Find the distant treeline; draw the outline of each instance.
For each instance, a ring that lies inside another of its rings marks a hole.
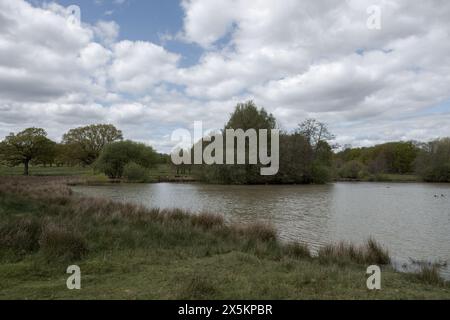
[[[11,166],[24,165],[24,175],[29,175],[29,165],[56,166],[90,166],[106,174],[109,178],[116,179],[125,176],[130,178],[143,180],[147,169],[159,163],[167,162],[167,155],[159,154],[151,147],[144,144],[131,141],[123,141],[122,132],[110,124],[96,124],[72,129],[62,136],[62,143],[57,143],[49,139],[45,130],[41,128],[28,128],[16,134],[11,132],[0,144],[0,164]]]
[[[426,143],[420,142],[392,142],[366,148],[350,148],[337,152],[337,146],[329,145],[334,139],[326,124],[313,119],[307,119],[299,124],[297,128],[291,132],[281,131],[280,140],[280,164],[278,174],[271,176],[263,176],[259,173],[262,165],[185,165],[174,166],[178,174],[192,174],[199,180],[210,183],[233,184],[295,184],[323,183],[336,179],[371,180],[385,174],[415,174],[425,181],[436,182],[450,182],[450,137]],[[48,139],[46,131],[40,128],[29,128],[21,132],[8,134],[0,144],[0,164],[11,166],[24,165],[24,175],[29,175],[29,165],[58,166],[90,166],[104,173],[111,179],[118,179],[125,177],[131,180],[144,180],[149,168],[162,163],[170,164],[170,156],[166,154],[159,154],[150,146],[128,140],[124,141],[122,132],[110,124],[97,124],[73,129],[63,135],[61,143],[57,143]],[[269,130],[277,128],[277,122],[273,115],[258,107],[250,101],[237,105],[223,129],[244,129],[265,129]],[[212,142],[200,141],[205,148]]]
[[[343,148],[329,143],[335,138],[325,124],[313,119],[307,119],[298,125],[297,129],[290,132],[282,131],[280,137],[280,168],[278,174],[274,176],[260,176],[261,165],[206,165],[180,166],[182,171],[187,171],[195,175],[202,181],[213,183],[236,184],[303,184],[328,182],[334,179],[355,180],[383,180],[387,174],[406,175],[416,175],[424,181],[435,182],[450,182],[450,138],[445,138],[426,143],[414,141],[402,142],[392,142],[365,148],[346,148],[342,151],[334,151]],[[252,101],[238,105],[221,133],[225,141],[227,137],[222,133],[227,129],[273,129],[277,127],[276,120],[273,115],[269,114],[263,109],[259,109]],[[203,141],[203,146],[207,147],[208,143]]]
[[[414,141],[402,142],[392,142],[365,148],[347,148],[343,151],[339,152],[334,155],[334,170],[338,178],[351,179],[366,179],[371,176],[375,178],[384,174],[415,174],[425,181],[432,182],[450,182],[450,138],[445,138],[426,143]]]

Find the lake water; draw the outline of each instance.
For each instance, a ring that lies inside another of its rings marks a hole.
[[[177,184],[161,183],[159,184],[121,184],[106,186],[78,186],[73,188],[76,192],[90,196],[99,196],[121,201],[133,202],[150,207],[187,209],[196,212],[208,212],[221,214],[230,222],[251,222],[258,221],[269,222],[277,228],[280,238],[287,241],[295,240],[306,244],[315,251],[321,246],[343,240],[359,244],[371,236],[388,248],[398,268],[411,268],[411,259],[438,262],[450,261],[450,185],[443,184],[399,183],[338,183],[316,186],[234,186],[191,184]],[[442,267],[442,274],[446,279],[450,279],[450,266]]]

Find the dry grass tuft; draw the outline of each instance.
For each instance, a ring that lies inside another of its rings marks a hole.
[[[42,227],[39,221],[35,219],[29,218],[19,218],[18,220],[9,222],[1,226],[0,227],[0,247],[11,250],[19,254],[24,254],[34,252],[39,249],[39,245],[38,241],[40,236]]]
[[[388,251],[381,246],[373,239],[369,239],[364,245],[358,246],[348,243],[342,242],[336,245],[329,245],[324,247],[319,250],[319,257],[322,261],[343,262],[355,262],[361,264],[370,264],[385,265],[390,264],[391,260]]]
[[[427,284],[441,286],[445,284],[445,281],[441,278],[440,273],[439,266],[437,265],[431,265],[427,266],[423,266],[420,272],[415,275],[419,281]]]
[[[308,258],[312,257],[311,253],[307,245],[298,243],[294,242],[296,243],[290,243],[284,246],[283,248],[283,252],[290,257],[298,259]]]
[[[205,213],[201,213],[201,214],[191,216],[191,221],[194,226],[198,226],[207,229],[211,229],[216,228],[223,227],[225,224],[223,216],[219,215]]]
[[[267,223],[258,222],[250,224],[243,226],[235,226],[234,229],[242,235],[251,239],[263,241],[263,242],[276,241],[277,239],[277,232],[275,228],[271,225]]]
[[[65,260],[75,261],[80,260],[88,253],[87,245],[83,238],[79,234],[64,227],[50,223],[44,227],[39,242],[40,248],[47,258],[52,259],[59,258]]]

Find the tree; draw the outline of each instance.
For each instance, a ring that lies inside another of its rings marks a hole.
[[[297,133],[301,134],[307,138],[310,144],[314,149],[318,149],[320,146],[320,142],[328,142],[334,139],[335,137],[329,130],[327,124],[320,122],[315,119],[307,119],[299,125]]]
[[[112,125],[108,124],[98,124],[72,129],[63,136],[63,143],[70,146],[68,149],[70,153],[69,157],[78,161],[85,165],[92,165],[99,156],[102,150],[106,145],[116,141],[119,141],[123,139],[122,132]]]
[[[29,175],[29,165],[31,161],[41,159],[47,158],[53,154],[54,152],[55,143],[48,139],[46,131],[40,128],[29,128],[16,134],[12,133],[6,137],[0,145],[0,153],[1,157],[8,165],[15,166],[20,164],[24,164],[24,175]]]
[[[121,141],[112,143],[105,146],[95,164],[95,168],[106,174],[109,178],[114,179],[121,178],[123,175],[125,166],[132,162],[144,168],[149,168],[158,163],[158,155],[153,148],[144,144],[126,140],[128,141]]]
[[[249,129],[265,129],[269,130],[271,129],[275,129],[276,125],[276,121],[273,115],[266,112],[264,108],[258,109],[258,108],[253,101],[249,101],[245,103],[239,103],[236,107],[233,113],[232,113],[228,122],[225,126],[225,129],[242,129],[245,131]]]
[[[352,179],[359,179],[364,175],[365,167],[360,161],[354,160],[352,160],[348,162],[340,169],[339,174],[340,178]]]
[[[416,173],[426,181],[435,182],[450,182],[450,138],[435,140],[424,146],[416,160]]]

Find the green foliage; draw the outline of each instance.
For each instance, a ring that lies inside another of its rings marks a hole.
[[[392,142],[365,148],[348,148],[335,155],[334,162],[336,168],[339,176],[343,178],[360,179],[370,174],[375,178],[385,174],[410,174],[414,172],[414,164],[420,148],[413,142]]]
[[[20,164],[24,164],[24,174],[29,175],[29,165],[31,161],[37,161],[54,157],[55,147],[55,143],[48,139],[46,131],[40,128],[29,128],[16,134],[12,133],[5,138],[3,142],[0,143],[0,159],[11,166],[16,166]]]
[[[122,178],[126,164],[133,162],[144,168],[149,168],[153,166],[157,163],[158,159],[157,153],[153,149],[153,148],[144,144],[126,140],[128,141],[122,141],[111,143],[104,148],[95,164],[96,169],[106,174],[108,177],[113,179]]]
[[[148,169],[134,162],[130,162],[125,165],[123,175],[128,181],[137,182],[147,182],[150,180],[149,171]]]
[[[239,103],[236,107],[227,124],[225,125],[225,129],[242,129],[245,131],[249,129],[266,129],[268,130],[276,128],[276,121],[273,115],[266,112],[263,108],[259,110],[253,101],[249,101],[245,103]]]
[[[326,125],[313,119],[309,119],[300,125],[300,129],[292,133],[281,133],[280,138],[280,166],[277,176],[261,176],[260,171],[262,165],[258,164],[232,165],[205,165],[200,168],[195,168],[194,173],[200,180],[212,183],[237,184],[266,184],[270,183],[277,184],[304,183],[325,183],[331,179],[331,167],[333,154],[332,149],[327,141],[333,138]],[[273,115],[269,114],[263,109],[258,109],[254,102],[250,101],[243,104],[238,104],[226,125],[224,129],[241,129],[245,131],[252,129],[258,130],[263,129],[270,130],[276,128],[276,120]],[[249,141],[246,139],[246,158],[248,162]],[[203,141],[203,148],[209,144]],[[224,136],[224,145],[226,145],[226,136]],[[235,140],[235,152],[238,147]],[[269,138],[269,149],[271,143]],[[235,164],[236,162],[236,151],[235,153]]]
[[[419,176],[426,181],[433,182],[450,182],[450,138],[445,138],[434,141],[424,145],[420,152],[416,162],[416,171]]]
[[[343,165],[341,169],[340,167],[339,173],[339,177],[347,179],[361,179],[364,175],[365,170],[366,168],[363,163],[357,160],[351,160]]]
[[[85,165],[90,165],[96,161],[104,147],[113,142],[122,140],[123,138],[122,132],[112,125],[108,124],[97,124],[68,130],[70,131],[63,136],[63,144],[67,145],[68,147],[66,151],[69,158]]]

